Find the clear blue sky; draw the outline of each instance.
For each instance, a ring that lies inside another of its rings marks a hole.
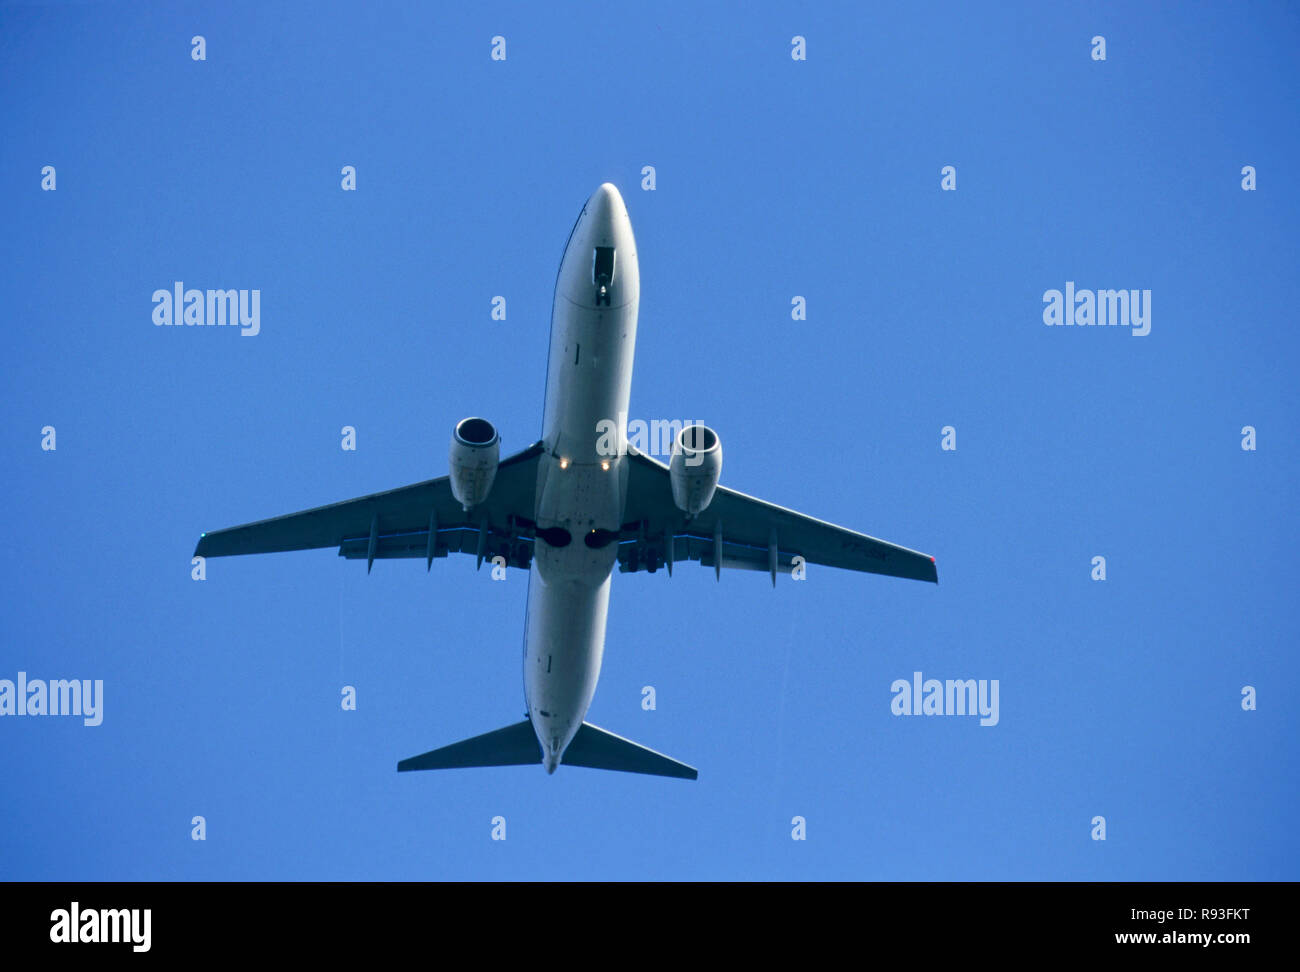
[[[247,4],[0,7],[0,297],[5,307],[1,498],[7,514],[0,621],[0,677],[103,679],[104,719],[0,717],[0,877],[32,879],[471,878],[1297,879],[1297,336],[1297,9],[1284,5],[745,5],[743,14],[693,5],[440,6]],[[615,577],[603,675],[589,719],[699,767],[698,783],[567,768],[548,778],[540,767],[397,775],[397,760],[522,718],[523,573],[493,583],[469,558],[361,565],[326,551],[209,561],[205,582],[189,578],[198,533],[442,475],[452,423],[471,413],[490,417],[513,452],[538,436],[554,272],[569,228],[587,194],[606,179],[623,189],[638,241],[643,286],[632,417],[705,420],[722,435],[727,485],[938,556],[939,586],[812,568],[805,583],[698,568]],[[153,326],[151,294],[180,280],[193,287],[261,289],[261,333]],[[1000,721],[891,715],[891,682],[912,676],[1000,680]],[[1152,329],[1044,327],[1042,294],[1066,286],[1152,290]],[[340,710],[341,686],[357,687],[358,711]],[[342,166],[357,166],[358,191],[340,190]],[[956,166],[958,190],[940,191],[941,166]],[[489,319],[493,296],[507,296],[507,321]],[[207,817],[207,841],[190,840],[192,816]],[[358,429],[357,451],[340,450],[342,426]],[[657,166],[656,191],[640,189],[642,165]],[[790,59],[792,36],[807,37],[807,61]],[[1257,167],[1258,190],[1241,190],[1242,166]],[[807,321],[791,321],[792,296],[807,298]],[[957,451],[939,449],[943,426],[957,428]],[[1107,841],[1089,839],[1094,815],[1107,818]],[[56,166],[57,190],[40,190],[43,165]],[[1258,711],[1241,710],[1244,685],[1257,688]],[[41,451],[43,426],[57,428],[57,451]],[[506,61],[488,57],[495,34],[506,36]],[[793,816],[806,817],[808,840],[790,839]],[[194,34],[206,37],[206,62],[190,59]],[[489,839],[495,815],[507,819],[507,841]],[[1258,450],[1242,451],[1244,425],[1257,428]]]

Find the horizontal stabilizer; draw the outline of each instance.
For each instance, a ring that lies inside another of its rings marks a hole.
[[[699,774],[695,768],[591,724],[584,722],[567,748],[561,761],[562,765],[575,765],[598,769],[612,770],[695,780]]]
[[[531,722],[524,721],[400,761],[397,768],[399,772],[421,770],[495,766],[542,764],[542,751]]]
[[[542,751],[531,722],[527,720],[400,761],[397,768],[399,772],[422,770],[542,764]],[[591,768],[696,780],[699,774],[695,768],[584,721],[565,752],[560,763]]]

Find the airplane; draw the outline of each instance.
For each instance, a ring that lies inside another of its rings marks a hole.
[[[549,775],[565,765],[697,780],[697,769],[585,721],[601,670],[612,572],[649,572],[693,562],[713,569],[719,580],[723,568],[767,570],[775,587],[777,573],[812,564],[937,583],[935,558],[719,486],[723,451],[716,431],[701,424],[684,425],[675,435],[667,465],[637,449],[626,433],[639,303],[639,270],[635,239],[625,202],[615,186],[605,182],[585,201],[566,242],[555,285],[541,440],[502,460],[498,430],[485,417],[464,418],[453,427],[447,476],[322,507],[202,534],[194,555],[212,557],[336,547],[343,558],[366,561],[369,574],[376,559],[425,558],[427,567],[454,552],[529,571],[523,654],[526,719],[398,762],[398,771],[541,764]]]

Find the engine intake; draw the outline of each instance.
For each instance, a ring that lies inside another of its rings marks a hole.
[[[718,435],[709,427],[697,424],[684,427],[674,440],[669,469],[674,502],[683,511],[690,515],[694,515],[706,509],[712,500],[720,475],[722,460],[722,451]]]
[[[492,488],[499,462],[500,438],[493,424],[483,418],[471,417],[460,421],[454,428],[449,454],[450,482],[452,493],[466,511],[486,500]]]

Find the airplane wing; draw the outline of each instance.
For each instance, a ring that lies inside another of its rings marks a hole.
[[[629,446],[627,501],[619,548],[619,571],[652,570],[688,559],[714,568],[719,577],[722,567],[769,571],[774,585],[777,571],[792,569],[798,556],[802,562],[937,583],[937,567],[931,556],[825,522],[719,485],[708,507],[689,520],[673,501],[669,467]]]
[[[509,566],[527,567],[532,557],[532,517],[540,455],[545,449],[540,442],[500,462],[488,499],[467,514],[452,494],[448,476],[321,507],[201,535],[194,556],[213,557],[338,547],[340,557],[368,560],[368,571],[375,559],[426,557],[427,565],[451,552],[474,553],[480,561],[503,555]]]

